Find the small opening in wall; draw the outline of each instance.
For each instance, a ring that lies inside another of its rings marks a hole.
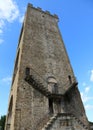
[[[24,27],[24,23],[23,23],[20,35],[19,39],[18,48],[22,37]]]
[[[57,94],[58,92],[58,84],[56,83],[54,84],[54,88],[53,92]]]
[[[12,85],[15,79],[16,74],[18,69],[18,64],[19,60],[20,48],[19,48],[16,58],[14,69],[13,79],[12,80]]]
[[[25,72],[26,75],[30,75],[30,68],[28,67],[26,67]]]
[[[54,113],[53,106],[53,100],[52,99],[48,99],[49,101],[49,114],[53,114]]]
[[[43,18],[46,16],[42,15]]]
[[[8,123],[10,127],[11,123],[12,115],[13,101],[13,96],[11,96],[9,107],[8,112],[7,121],[7,125]]]
[[[68,78],[71,85],[72,83],[72,79],[70,75],[68,75]]]

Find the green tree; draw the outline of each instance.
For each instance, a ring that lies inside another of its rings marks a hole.
[[[3,116],[1,116],[0,123],[0,130],[4,130],[6,117],[5,115]]]

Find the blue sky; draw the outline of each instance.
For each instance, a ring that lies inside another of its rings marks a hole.
[[[51,12],[51,14],[57,14],[59,18],[59,26],[65,45],[72,65],[75,75],[77,78],[79,85],[78,85],[81,95],[85,108],[87,116],[90,121],[93,121],[93,0],[41,0],[28,0],[24,1],[14,0],[0,0],[0,116],[6,114],[8,105],[8,98],[11,85],[11,81],[13,72],[13,69],[18,41],[19,36],[22,24],[23,17],[27,6],[27,3],[31,3],[36,7],[40,7],[44,10],[47,10]]]

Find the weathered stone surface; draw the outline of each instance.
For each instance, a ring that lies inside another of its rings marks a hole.
[[[81,129],[83,130],[85,128],[80,128],[80,124],[79,126],[76,120],[80,120],[85,125],[88,127],[88,122],[82,102],[80,96],[78,89],[76,85],[73,86],[72,85],[76,81],[65,47],[60,33],[58,28],[57,21],[58,23],[58,18],[56,15],[52,15],[48,12],[41,11],[43,10],[39,8],[34,8],[33,6],[29,4],[27,10],[24,21],[19,40],[19,42],[17,50],[17,55],[15,63],[13,78],[9,101],[9,105],[7,117],[6,122],[6,126],[5,130],[43,130],[44,127],[51,118],[52,117],[54,121],[55,119],[54,115],[58,113],[71,113],[77,118],[73,120],[74,124],[73,122],[74,129]],[[71,123],[66,121],[66,122],[60,121],[64,118],[62,117],[61,117],[56,120],[56,122],[48,129],[51,130],[72,129],[70,126],[70,128],[64,127]],[[25,80],[27,75],[33,76],[29,83]],[[31,83],[33,79],[34,83]],[[71,85],[72,86],[72,87],[70,90]],[[53,123],[52,121],[51,119],[51,123]]]
[[[85,128],[85,127],[81,121],[80,120],[76,120],[74,116],[73,115],[64,113],[65,114],[58,114],[54,116],[56,118],[51,118],[44,127],[44,128],[41,129],[44,130],[68,130],[66,129],[71,130],[88,130],[88,128]]]

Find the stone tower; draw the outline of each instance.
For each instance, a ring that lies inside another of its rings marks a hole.
[[[77,82],[70,63],[63,41],[58,27],[58,18],[56,15],[52,15],[47,11],[43,11],[39,8],[36,8],[29,4],[27,10],[24,20],[21,32],[17,49],[17,54],[15,64],[11,90],[9,100],[9,104],[5,130],[57,130],[74,129],[83,130],[88,129],[88,122],[83,105],[81,99],[79,91],[78,92]]]

